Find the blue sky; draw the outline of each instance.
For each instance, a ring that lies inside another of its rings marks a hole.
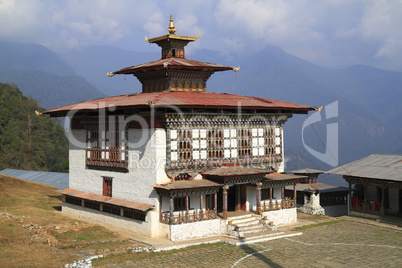
[[[340,66],[352,64],[362,64],[390,70],[402,71],[402,0],[266,0],[190,0],[186,1],[172,0],[150,0],[144,1],[128,0],[0,0],[0,38],[28,43],[38,43],[56,51],[91,45],[108,45],[136,51],[159,51],[144,41],[144,37],[154,37],[166,33],[170,13],[174,15],[177,34],[194,36],[198,34],[202,37],[189,46],[188,50],[200,48],[215,50],[227,55],[245,54],[262,49],[267,45],[275,45],[294,55],[324,66]]]

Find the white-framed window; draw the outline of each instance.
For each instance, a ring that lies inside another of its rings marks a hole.
[[[221,160],[225,163],[231,163],[237,161],[252,161],[256,160],[270,162],[273,158],[277,159],[278,155],[282,153],[282,131],[280,126],[270,125],[261,125],[249,127],[249,126],[240,125],[236,128],[223,126],[213,127],[203,127],[203,126],[185,129],[168,129],[168,145],[170,157],[170,161],[175,162],[174,166],[180,166],[181,161],[187,165],[202,165],[210,161]]]

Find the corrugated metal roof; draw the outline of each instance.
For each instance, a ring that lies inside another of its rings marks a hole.
[[[106,107],[118,109],[129,108],[148,108],[152,107],[159,108],[174,106],[178,108],[203,108],[238,109],[239,107],[243,109],[259,109],[268,111],[273,110],[280,110],[284,112],[295,113],[305,113],[315,109],[309,106],[301,105],[292,103],[261,98],[231,94],[227,94],[206,92],[187,92],[165,91],[158,92],[135,94],[129,94],[104,98],[86,101],[79,103],[61,107],[43,112],[52,116],[64,116],[70,111],[97,111]]]
[[[340,186],[333,185],[322,183],[313,183],[307,184],[300,183],[296,184],[296,191],[300,191],[317,190],[321,192],[347,192],[349,191],[348,188]],[[291,187],[286,187],[286,189],[291,190],[293,190],[293,186]]]
[[[21,179],[29,181],[36,182],[52,186],[59,188],[67,188],[69,184],[69,173],[54,172],[36,171],[23,170],[9,169],[5,169],[1,171],[0,170],[0,174],[7,175]]]
[[[59,191],[57,191],[63,194],[75,197],[82,198],[107,204],[115,205],[134,209],[142,211],[146,211],[154,207],[153,205],[149,204],[135,202],[119,199],[114,198],[85,192],[71,189],[64,189]]]
[[[201,180],[187,180],[175,181],[170,183],[153,185],[154,188],[162,189],[167,190],[173,190],[192,189],[201,188],[220,187],[224,185],[220,184],[207,180],[203,179]]]
[[[209,71],[221,71],[232,70],[234,67],[217,64],[213,63],[203,62],[196,61],[183,58],[177,58],[171,57],[173,58],[168,58],[162,59],[147,63],[137,65],[121,69],[117,71],[113,72],[113,74],[134,74],[139,72],[143,72],[151,70],[170,69],[187,69]]]
[[[290,173],[297,174],[320,174],[324,173],[324,171],[313,169],[308,168],[304,168],[304,169],[295,170],[291,171],[287,171]]]
[[[394,154],[372,154],[372,155],[325,172],[329,174],[334,174],[366,178],[370,178],[384,180],[398,181],[402,181],[402,155]]]
[[[255,175],[262,174],[266,174],[272,172],[271,170],[266,170],[254,168],[239,166],[233,166],[227,165],[229,166],[224,166],[203,172],[201,173],[204,175],[220,177],[239,176]]]

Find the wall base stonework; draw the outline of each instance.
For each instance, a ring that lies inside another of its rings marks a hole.
[[[352,216],[364,217],[368,218],[377,219],[381,217],[378,215],[374,215],[372,214],[359,212],[351,211],[350,214]]]
[[[273,211],[269,211],[263,212],[262,216],[265,217],[266,215],[267,219],[266,222],[273,222],[274,225],[286,224],[294,222],[298,221],[297,220],[297,212],[296,208],[288,208],[290,209],[285,209]]]
[[[212,220],[202,221],[197,222],[187,223],[176,225],[170,225],[170,238],[172,241],[176,241],[189,239],[203,237],[212,235],[216,235],[223,234],[227,232],[227,227],[224,220],[217,219]]]
[[[149,237],[155,237],[159,235],[157,228],[152,228],[152,222],[158,222],[159,218],[156,212],[150,210],[147,214],[145,221],[141,221],[127,218],[86,208],[71,204],[63,202],[62,207],[62,212],[106,224],[123,229]]]

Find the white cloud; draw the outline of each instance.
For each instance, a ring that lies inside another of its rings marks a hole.
[[[12,39],[24,42],[32,42],[44,44],[52,48],[74,47],[89,44],[117,45],[121,47],[142,50],[149,50],[143,40],[144,35],[150,38],[166,33],[170,12],[174,15],[177,33],[183,35],[193,35],[200,34],[201,38],[187,49],[202,48],[213,49],[228,53],[260,49],[269,44],[276,45],[297,56],[323,64],[363,63],[382,66],[386,68],[387,64],[402,70],[402,32],[399,28],[402,23],[402,0],[328,0],[324,1],[308,0],[194,0],[190,1],[172,0],[158,0],[144,1],[122,0],[117,1],[107,0],[0,0],[0,38]]]

